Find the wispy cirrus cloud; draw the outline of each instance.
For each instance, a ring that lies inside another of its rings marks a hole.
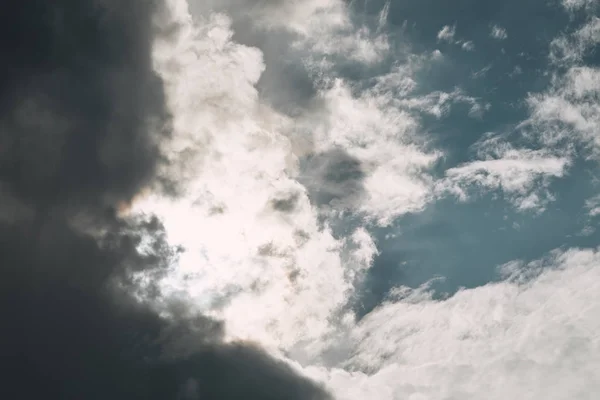
[[[524,148],[515,148],[511,145],[492,137],[477,144],[478,160],[466,163],[450,169],[446,171],[446,179],[438,183],[438,191],[451,193],[464,201],[480,193],[486,193],[491,190],[499,190],[520,210],[543,211],[545,205],[554,198],[547,189],[552,179],[563,177],[570,163],[570,159],[545,150],[532,150]]]

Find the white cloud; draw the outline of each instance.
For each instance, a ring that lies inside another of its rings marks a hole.
[[[472,51],[475,49],[475,45],[473,41],[469,40],[456,39],[456,25],[445,25],[437,34],[437,39],[439,43],[443,41],[452,44],[460,46],[462,50],[467,51]]]
[[[436,38],[440,41],[446,41],[451,43],[455,40],[454,39],[456,28],[456,26],[445,25],[438,33]]]
[[[373,87],[357,93],[351,85],[340,79],[334,79],[320,91],[321,109],[316,113],[308,114],[305,119],[298,121],[296,128],[303,132],[313,132],[313,152],[322,152],[340,147],[361,162],[365,176],[363,184],[365,193],[360,204],[354,204],[352,209],[381,225],[386,225],[402,214],[421,210],[432,198],[433,181],[428,172],[440,156],[439,152],[425,151],[419,143],[421,131],[420,115],[429,114],[439,118],[448,113],[454,104],[461,103],[470,105],[469,116],[479,117],[490,107],[456,89],[451,92],[436,91],[423,95],[416,95],[417,84],[413,78],[415,72],[424,64],[436,62],[436,55],[412,57],[407,64],[396,67],[390,72],[377,78]]]
[[[524,396],[531,399],[595,399],[600,387],[600,343],[597,332],[600,328],[600,253],[596,251],[574,249],[564,252],[554,252],[547,259],[527,264],[514,262],[503,268],[513,274],[507,281],[459,292],[447,300],[436,301],[419,291],[401,301],[385,304],[362,320],[350,337],[356,347],[351,347],[352,357],[346,366],[353,372],[339,368],[330,369],[308,368],[312,375],[326,382],[340,400],[375,398],[384,400],[411,399],[441,400],[450,398],[502,400]]]
[[[570,11],[574,11],[581,8],[585,8],[597,5],[597,0],[562,0],[562,4],[566,9]]]
[[[384,224],[403,213],[421,209],[426,202],[429,191],[430,181],[425,173],[437,158],[437,154],[429,154],[419,149],[413,142],[418,123],[416,119],[399,105],[395,104],[389,88],[383,88],[385,80],[394,78],[388,76],[383,78],[381,85],[358,96],[353,95],[350,87],[341,80],[336,80],[331,87],[320,92],[324,107],[324,113],[319,117],[309,116],[309,120],[305,122],[314,133],[314,151],[319,153],[340,147],[361,161],[366,176],[364,180],[365,199],[355,207],[360,211]],[[410,90],[412,83],[407,77],[399,75],[395,77],[402,86],[398,90]]]
[[[591,217],[596,217],[600,215],[600,195],[597,195],[585,201],[585,207],[588,211],[588,215]]]
[[[531,142],[531,147],[514,148],[506,136],[489,137],[476,144],[477,159],[446,171],[446,178],[435,185],[439,193],[454,193],[459,199],[467,200],[480,190],[501,190],[509,201],[521,210],[543,211],[546,204],[555,197],[547,190],[552,179],[563,177],[568,167],[572,164],[576,145],[584,149],[588,157],[600,161],[600,141],[597,132],[600,122],[600,112],[597,106],[597,98],[600,91],[600,69],[578,65],[584,53],[600,40],[600,19],[593,17],[573,34],[559,37],[551,43],[551,59],[566,67],[562,73],[555,73],[546,91],[529,95],[526,100],[530,113],[529,117],[515,128],[517,133]],[[480,77],[487,72],[487,67],[475,75]]]
[[[491,28],[490,32],[490,36],[495,39],[499,40],[503,40],[507,38],[508,37],[507,33],[505,29],[497,25],[493,25]]]
[[[466,41],[462,43],[461,48],[466,51],[473,51],[475,48],[474,43],[471,41]]]
[[[589,49],[600,43],[600,18],[593,17],[574,33],[562,35],[556,38],[551,42],[550,51],[550,58],[552,62],[560,64],[570,64],[579,62]]]
[[[546,150],[533,150],[522,148],[518,149],[514,147],[500,136],[491,136],[473,145],[477,152],[478,160],[469,162],[446,171],[446,178],[437,183],[437,188],[440,193],[451,193],[457,196],[460,200],[465,201],[481,190],[501,190],[507,198],[520,210],[528,210],[543,211],[545,205],[554,198],[546,189],[553,178],[559,178],[565,174],[570,161],[568,157],[557,156]]]
[[[380,61],[390,48],[386,35],[380,32],[372,32],[366,25],[357,29],[351,21],[350,14],[346,5],[342,0],[309,0],[307,1],[284,1],[268,2],[262,7],[254,7],[254,11],[257,15],[255,26],[260,29],[284,29],[298,34],[300,39],[293,45],[310,51],[310,57],[338,55],[369,64]],[[386,8],[384,5],[380,18],[380,24],[384,23]]]
[[[310,203],[305,188],[291,177],[298,164],[288,138],[281,133],[289,126],[289,119],[279,115],[261,102],[255,87],[264,66],[260,51],[233,42],[228,18],[218,13],[193,23],[183,1],[173,0],[174,17],[181,29],[172,37],[155,45],[156,68],[165,81],[169,104],[174,116],[174,142],[166,150],[172,165],[164,174],[179,177],[184,183],[185,195],[175,201],[154,195],[139,200],[133,211],[156,213],[164,222],[170,240],[186,247],[177,272],[162,284],[167,292],[181,291],[204,311],[226,320],[230,337],[252,338],[270,346],[292,347],[296,341],[318,337],[327,333],[331,317],[346,300],[346,293],[351,287],[353,272],[368,266],[372,245],[358,232],[356,239],[336,240],[328,229],[319,227],[316,211]]]
[[[552,86],[547,92],[530,96],[527,101],[531,111],[531,117],[522,125],[530,130],[547,146],[567,148],[575,143],[583,144],[589,151],[589,156],[597,160],[600,155],[600,139],[597,134],[597,130],[600,125],[600,111],[597,106],[597,96],[600,91],[600,69],[574,66],[570,68],[564,76],[555,78]]]

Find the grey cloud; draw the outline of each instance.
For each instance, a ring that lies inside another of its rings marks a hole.
[[[271,201],[271,205],[274,210],[282,212],[291,212],[295,210],[300,195],[297,193],[290,193],[286,195],[279,198],[274,199]]]
[[[160,316],[152,309],[134,298],[133,292],[149,299],[162,295],[155,283],[176,263],[180,250],[169,245],[161,222],[154,217],[124,218],[117,211],[133,201],[144,188],[173,185],[157,181],[156,171],[162,160],[158,143],[169,138],[169,118],[161,81],[152,69],[151,42],[156,31],[151,20],[161,5],[154,1],[116,0],[26,0],[7,4],[0,17],[0,50],[4,58],[0,66],[0,269],[0,352],[5,367],[1,373],[0,397],[26,399],[324,399],[330,396],[320,387],[248,343],[227,344],[222,341],[223,323],[194,313],[184,303],[172,301],[168,317]]]
[[[266,28],[260,19],[267,16],[275,10],[283,7],[290,0],[210,0],[206,1],[192,0],[190,6],[192,13],[197,16],[206,16],[212,12],[224,12],[232,19],[233,39],[237,42],[245,45],[259,48],[263,54],[265,64],[269,66],[262,74],[257,86],[263,98],[277,110],[290,115],[297,115],[311,107],[317,93],[312,80],[302,61],[303,54],[299,54],[297,49],[293,49],[292,44],[298,39],[295,34],[282,28]]]
[[[364,194],[363,182],[365,178],[365,173],[361,161],[341,149],[335,149],[311,155],[303,161],[303,174],[298,179],[307,187],[311,201],[320,206],[340,207],[344,208],[353,204]]]

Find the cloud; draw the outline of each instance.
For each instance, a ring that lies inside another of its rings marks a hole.
[[[460,45],[461,49],[465,51],[473,51],[475,48],[474,42],[470,40],[465,40],[455,39],[456,35],[456,25],[446,25],[438,32],[437,37],[438,42],[444,41],[451,44]]]
[[[452,193],[464,201],[468,200],[475,189],[494,190],[501,190],[516,207],[521,210],[532,210],[542,211],[544,207],[554,197],[546,190],[552,178],[556,179],[564,176],[571,160],[567,157],[556,155],[546,150],[532,150],[523,148],[517,149],[507,142],[500,136],[488,135],[488,138],[482,140],[474,145],[478,159],[450,169],[445,172],[446,178],[438,182],[438,191]]]
[[[561,35],[551,41],[550,48],[550,60],[556,64],[568,65],[579,62],[588,50],[600,42],[600,18],[595,17],[591,17],[585,24],[576,31],[570,34]]]
[[[596,0],[562,0],[562,3],[563,7],[569,11],[575,11],[582,8],[588,8],[592,7],[596,5]]]
[[[437,37],[438,41],[446,41],[451,43],[455,40],[454,39],[456,28],[455,26],[446,25],[438,32]]]
[[[593,16],[586,19],[582,26],[570,33],[563,34],[550,43],[550,60],[553,64],[552,78],[548,89],[542,92],[530,94],[526,100],[531,116],[520,125],[529,138],[536,141],[546,148],[559,149],[567,156],[572,157],[578,156],[590,160],[600,161],[600,144],[596,134],[600,121],[596,98],[600,89],[600,69],[586,65],[584,61],[592,49],[600,40],[600,19]]]
[[[454,193],[465,198],[476,193],[501,190],[517,208],[539,211],[550,201],[549,182],[566,174],[571,156],[551,148],[515,146],[504,136],[484,139],[473,148],[474,160],[446,171],[445,177],[436,181],[431,171],[443,154],[430,146],[422,120],[447,116],[455,104],[468,105],[470,117],[483,117],[490,105],[458,88],[448,91],[426,91],[418,80],[419,72],[445,61],[441,53],[393,54],[398,61],[390,68],[375,64],[393,55],[384,45],[372,53],[373,38],[383,37],[385,28],[364,28],[339,1],[309,2],[304,9],[297,2],[257,1],[252,8],[239,7],[239,3],[227,2],[217,12],[188,10],[186,1],[171,1],[168,23],[179,28],[155,42],[153,66],[163,81],[167,108],[171,112],[172,138],[159,146],[164,162],[158,170],[158,177],[174,179],[178,196],[166,196],[155,189],[135,200],[127,215],[156,215],[164,226],[164,236],[170,245],[181,249],[176,263],[165,275],[153,280],[162,296],[138,295],[142,300],[168,317],[172,311],[166,299],[174,297],[201,314],[206,325],[223,320],[210,345],[191,352],[218,355],[214,366],[246,365],[244,353],[260,367],[263,355],[274,368],[257,368],[269,383],[274,371],[281,369],[301,394],[327,395],[300,375],[306,375],[328,386],[337,398],[416,398],[481,397],[487,390],[499,399],[507,388],[544,392],[547,388],[536,377],[553,371],[554,362],[537,359],[551,346],[527,330],[527,318],[543,324],[533,305],[551,298],[544,279],[577,286],[594,280],[579,281],[576,274],[541,275],[525,284],[512,280],[460,293],[445,301],[433,301],[428,291],[397,290],[388,302],[358,322],[349,305],[379,250],[367,227],[389,225],[404,213],[417,212],[440,196]],[[280,110],[261,89],[261,81],[271,68],[267,36],[238,38],[259,28],[289,43],[288,59],[299,60],[311,85],[310,95],[294,113]],[[196,375],[182,375],[178,388],[182,396],[196,396],[205,387]],[[176,354],[189,353],[188,337],[171,327],[181,338],[168,348]],[[493,376],[506,376],[512,385],[499,386],[468,362],[478,363]],[[356,67],[368,76],[354,79],[340,72],[340,65]],[[574,300],[577,304],[593,304],[594,287],[580,286],[587,297]],[[246,10],[256,21],[237,30]],[[519,380],[515,365],[531,372],[528,380]],[[247,345],[257,342],[276,358],[271,358]],[[584,373],[593,374],[590,359],[579,365]],[[590,266],[577,270],[592,279],[596,271]],[[555,368],[572,380],[574,375],[561,365]],[[562,336],[557,340],[564,349],[569,345]],[[255,380],[250,370],[240,376]],[[510,320],[520,324],[512,332]],[[366,42],[368,52],[357,51]],[[594,319],[586,314],[583,325]],[[137,279],[147,281],[142,270]],[[331,47],[342,36],[339,48]]]
[[[164,222],[170,241],[185,248],[176,271],[160,283],[166,293],[181,293],[200,310],[226,321],[226,340],[245,339],[257,340],[272,349],[290,349],[300,342],[322,337],[332,329],[331,321],[345,303],[355,275],[368,263],[359,249],[365,242],[355,243],[353,239],[337,240],[329,228],[321,224],[317,207],[336,199],[344,203],[348,198],[343,188],[361,188],[361,162],[341,150],[314,151],[310,143],[304,147],[290,139],[292,130],[298,127],[297,120],[279,113],[265,102],[256,87],[265,66],[259,50],[232,41],[231,19],[222,14],[192,17],[184,6],[172,18],[181,26],[177,34],[156,43],[154,56],[155,66],[165,83],[168,104],[173,113],[173,140],[162,147],[169,165],[160,172],[165,175],[177,177],[185,189],[178,198],[169,198],[155,192],[134,204],[133,213],[156,213]],[[305,187],[300,183],[302,174],[318,179]],[[313,154],[302,173],[300,157]],[[349,167],[347,178],[335,167]],[[320,189],[326,189],[324,197],[319,197]],[[340,185],[333,191],[329,184]],[[316,185],[321,178],[323,187]],[[173,10],[181,3],[173,3]]]
[[[226,13],[233,21],[235,27],[243,29],[245,33],[255,36],[261,31],[271,35],[283,33],[291,35],[289,44],[296,50],[304,52],[304,56],[318,59],[324,57],[343,57],[358,62],[369,64],[380,62],[389,50],[388,37],[380,30],[374,30],[365,24],[357,30],[348,7],[342,0],[310,0],[301,2],[292,0],[254,0],[245,3],[238,0],[230,0],[220,1],[211,0],[202,2],[194,1],[190,4],[193,15],[209,15],[214,11]],[[386,8],[385,5],[378,17],[379,26],[385,20]]]
[[[466,51],[473,51],[475,48],[474,43],[471,41],[466,41],[462,43],[461,48]]]
[[[117,203],[133,196],[148,182],[159,162],[158,143],[168,135],[169,114],[165,107],[161,83],[152,70],[150,55],[152,25],[147,21],[153,5],[113,5],[109,2],[96,10],[88,3],[76,4],[71,10],[68,2],[62,2],[53,7],[34,2],[11,8],[1,32],[7,57],[0,71],[2,78],[2,138],[0,160],[2,179],[19,198],[37,205],[58,202],[90,200]],[[141,22],[130,27],[122,23],[128,19],[140,18]],[[34,31],[11,20],[40,26]],[[71,48],[77,48],[78,55],[74,54]]]
[[[426,91],[418,78],[423,69],[444,63],[442,53],[393,54],[384,25],[390,2],[374,20],[375,26],[356,21],[343,1],[188,2],[181,0],[154,3],[66,0],[47,4],[30,1],[13,7],[9,22],[0,25],[4,58],[0,111],[0,225],[2,340],[9,384],[1,390],[27,398],[118,398],[328,399],[324,384],[340,399],[382,398],[505,398],[528,392],[535,398],[565,393],[582,399],[597,393],[597,251],[588,250],[557,251],[539,262],[504,265],[507,280],[436,301],[426,289],[397,288],[387,302],[359,321],[349,307],[379,249],[368,227],[389,225],[403,214],[419,211],[439,196],[453,193],[466,198],[474,189],[500,190],[519,208],[539,210],[550,200],[549,182],[566,174],[572,154],[551,145],[558,127],[530,148],[511,145],[506,136],[489,137],[473,146],[474,161],[449,169],[440,181],[431,172],[443,153],[432,148],[424,129],[424,118],[444,118],[456,103],[468,106],[470,117],[482,118],[490,105],[460,89]],[[554,80],[552,90],[530,97],[532,117],[522,130],[566,124],[558,109],[545,113],[555,100],[581,108],[596,97],[596,70],[577,66]],[[261,81],[267,74],[275,91],[278,74],[268,75],[280,48],[286,48],[287,62],[299,62],[298,81],[311,84],[302,101],[292,97],[293,84],[284,97],[299,109],[278,108]],[[566,113],[581,139],[590,140],[595,116],[591,110]],[[364,68],[367,79],[352,79],[339,72],[340,65]],[[392,57],[399,60],[389,68],[378,63]]]
[[[518,209],[543,211],[546,204],[555,198],[548,188],[552,180],[563,177],[579,155],[597,161],[600,147],[595,133],[600,122],[600,116],[597,111],[596,98],[600,88],[600,75],[597,68],[583,65],[584,56],[600,38],[599,21],[596,17],[590,17],[575,31],[561,35],[550,43],[550,68],[548,73],[552,77],[546,90],[528,95],[525,100],[530,115],[515,127],[513,133],[486,137],[474,145],[477,159],[445,171],[446,178],[436,184],[440,193],[454,193],[459,199],[467,200],[475,193],[474,188],[501,190]],[[516,147],[510,143],[518,134],[529,143]],[[486,73],[489,68],[485,67],[477,76]]]
[[[305,186],[309,190],[310,196],[318,205],[330,204],[345,207],[344,203],[351,207],[353,202],[359,202],[361,197],[364,193],[363,181],[365,176],[360,160],[352,157],[340,149],[332,149],[332,150],[309,156],[306,161],[307,166],[303,175],[300,180],[305,182]]]
[[[180,190],[181,177],[165,174],[183,168],[163,153],[180,121],[172,117],[162,80],[154,71],[152,47],[156,35],[177,35],[178,27],[153,24],[168,19],[168,12],[159,3],[130,1],[63,1],[49,2],[28,1],[12,4],[2,16],[0,46],[3,56],[0,100],[0,249],[1,259],[0,306],[3,316],[1,350],[7,370],[3,372],[3,395],[24,398],[110,398],[114,399],[217,398],[230,399],[329,398],[329,394],[288,365],[249,343],[225,343],[223,323],[189,308],[183,301],[164,295],[159,284],[176,266],[182,250],[170,244],[163,223],[152,214],[135,214],[135,204],[150,192],[174,197]]]
[[[585,207],[588,211],[589,216],[591,217],[595,217],[599,215],[600,215],[600,194],[589,199],[585,201]]]
[[[320,92],[327,112],[302,121],[300,126],[307,126],[313,133],[314,151],[323,152],[339,147],[361,162],[363,195],[360,202],[354,204],[354,210],[383,224],[403,213],[419,209],[426,203],[430,185],[426,173],[438,156],[420,149],[417,143],[416,133],[419,126],[417,112],[435,112],[440,107],[450,107],[453,101],[452,96],[441,94],[423,98],[419,97],[394,98],[394,91],[399,90],[408,94],[414,89],[407,71],[398,70],[382,77],[374,87],[358,96],[353,95],[351,86],[342,80],[337,80],[329,87]]]
[[[154,213],[163,221],[170,242],[183,248],[176,270],[160,282],[162,291],[183,296],[204,314],[225,321],[225,341],[256,340],[275,353],[292,354],[294,360],[333,362],[322,351],[355,319],[347,305],[377,250],[362,221],[386,226],[403,213],[421,210],[433,197],[433,179],[428,173],[441,154],[428,149],[421,136],[420,117],[427,114],[441,118],[455,103],[467,103],[476,114],[480,101],[459,90],[422,94],[414,76],[421,68],[444,61],[436,54],[407,55],[405,60],[365,83],[338,76],[334,63],[321,64],[310,58],[305,62],[314,80],[315,95],[304,109],[293,115],[280,113],[257,89],[265,69],[265,58],[260,50],[235,41],[235,19],[219,13],[192,16],[186,7],[174,8],[173,19],[181,29],[155,44],[154,65],[165,84],[167,103],[173,115],[173,139],[161,147],[168,164],[160,171],[161,175],[178,178],[179,187],[185,188],[177,199],[153,193],[135,202],[132,213]],[[348,216],[361,222],[338,222]],[[346,62],[361,64],[349,54]]]
[[[356,345],[348,350],[352,355],[344,369],[311,368],[311,375],[327,382],[341,400],[349,400],[376,397],[382,399],[418,398],[441,399],[456,397],[467,399],[487,398],[500,400],[526,393],[532,398],[561,398],[592,399],[600,384],[597,371],[600,359],[597,355],[597,331],[600,327],[598,289],[600,266],[600,254],[597,250],[572,249],[552,252],[544,259],[528,263],[516,261],[502,267],[510,277],[507,281],[461,291],[447,300],[432,300],[426,291],[407,291],[401,300],[384,304],[361,321],[349,340]]]
[[[576,65],[569,68],[564,75],[555,76],[551,87],[545,92],[530,95],[526,100],[530,110],[530,117],[522,123],[522,127],[526,129],[531,137],[535,138],[549,148],[562,148],[565,155],[572,153],[574,148],[578,148],[581,156],[594,160],[599,160],[600,143],[595,132],[600,123],[600,115],[597,110],[595,97],[600,90],[600,71],[596,68]]]
[[[507,38],[508,37],[507,33],[505,29],[497,25],[493,25],[491,28],[490,32],[490,36],[495,39],[498,40],[503,40]]]

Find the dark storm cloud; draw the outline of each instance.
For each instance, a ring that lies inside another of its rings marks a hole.
[[[299,180],[307,187],[311,201],[320,206],[343,207],[349,206],[356,202],[364,193],[363,182],[365,178],[365,173],[361,161],[341,149],[334,149],[325,152],[314,154],[302,161],[303,173]]]
[[[256,348],[246,344],[223,344],[223,324],[201,315],[195,315],[183,305],[171,300],[169,317],[160,316],[133,298],[133,292],[149,298],[161,295],[153,284],[177,261],[178,251],[166,242],[164,228],[157,218],[122,218],[116,210],[127,204],[145,188],[170,182],[157,182],[156,170],[162,161],[158,144],[169,137],[169,114],[165,106],[162,83],[151,67],[152,20],[159,6],[152,1],[106,0],[27,0],[6,4],[0,17],[0,245],[0,354],[2,358],[0,397],[26,399],[327,399],[325,391]],[[140,275],[150,282],[141,282]]]
[[[165,108],[161,82],[151,69],[150,51],[152,26],[150,21],[155,5],[150,1],[92,1],[64,0],[58,1],[29,0],[10,4],[3,13],[0,36],[3,61],[0,67],[0,110],[2,134],[0,164],[1,177],[23,199],[37,204],[62,202],[66,199],[116,201],[129,198],[151,179],[158,158],[157,143],[167,132],[168,114]]]

